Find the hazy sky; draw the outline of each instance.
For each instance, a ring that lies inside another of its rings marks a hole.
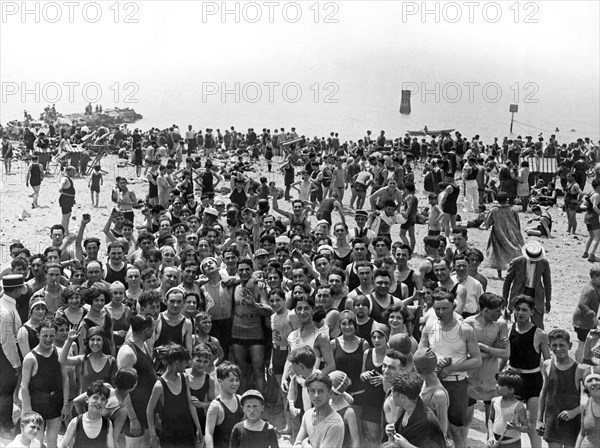
[[[358,109],[355,114],[368,113],[371,105],[398,109],[401,84],[411,82],[431,88],[436,84],[459,83],[466,103],[468,89],[464,83],[496,83],[502,88],[502,102],[522,102],[526,93],[545,101],[546,108],[576,107],[579,97],[585,96],[585,113],[598,117],[600,35],[599,31],[600,1],[401,2],[353,1],[323,2],[194,2],[190,1],[80,2],[71,10],[73,23],[69,22],[69,5],[64,2],[25,2],[33,13],[22,17],[21,1],[3,2],[0,36],[0,74],[2,81],[2,122],[20,117],[24,107],[36,115],[57,92],[49,83],[58,83],[63,93],[56,107],[65,112],[79,111],[87,98],[95,96],[93,88],[85,95],[78,86],[70,103],[65,82],[96,83],[102,90],[99,101],[105,108],[114,106],[116,95],[120,106],[129,105],[153,115],[153,110],[185,111],[204,106],[219,117],[223,107],[228,114],[268,113],[268,87],[263,83],[280,83],[274,90],[274,103],[280,102],[279,113],[295,113],[300,116],[326,110],[325,97],[339,100],[328,113]],[[221,100],[221,95],[201,95],[225,83],[231,88],[238,82],[248,89],[239,103]],[[289,101],[294,89],[284,98],[280,86],[295,82],[302,90],[302,99],[297,104]],[[263,96],[258,105],[245,100],[256,95],[250,82],[261,86]],[[22,98],[23,87],[35,90],[39,82],[39,106],[33,93]],[[239,14],[221,15],[225,3],[230,11],[238,8]],[[479,86],[475,91],[475,102],[482,100]],[[140,103],[124,104],[126,95]],[[421,15],[424,6],[435,14]],[[250,23],[260,11],[261,17],[257,23]],[[525,82],[536,86],[525,90]]]

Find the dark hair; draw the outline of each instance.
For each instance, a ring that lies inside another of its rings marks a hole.
[[[466,251],[465,252],[466,257],[468,258],[472,256],[473,255],[477,257],[482,261],[484,260],[484,256],[482,252],[479,249],[475,248],[471,248]]]
[[[400,371],[396,377],[392,382],[392,387],[394,392],[404,395],[411,400],[416,400],[421,391],[423,383],[423,379],[417,372],[413,371],[409,372],[405,371]]]
[[[270,290],[268,294],[268,297],[275,296],[279,297],[285,301],[285,292],[280,288],[275,288],[271,290]]]
[[[529,296],[522,294],[519,295],[515,297],[513,304],[513,309],[522,304],[526,304],[530,309],[532,312],[535,308],[535,303],[534,299]]]
[[[424,288],[431,289],[433,292],[438,286],[438,282],[430,279],[424,279],[423,282],[422,287]]]
[[[569,345],[571,341],[569,333],[563,329],[552,329],[548,334],[548,340],[550,344],[553,340],[561,339],[564,339]]]
[[[399,312],[401,315],[405,324],[409,323],[411,319],[410,313],[407,307],[401,303],[394,304],[394,302],[391,306],[384,311],[382,316],[385,322],[384,323],[389,326],[389,317],[392,313]]]
[[[213,359],[213,355],[211,350],[209,346],[207,344],[203,343],[199,343],[194,346],[192,352],[192,358],[207,358],[211,361]]]
[[[105,385],[103,380],[97,380],[87,387],[86,396],[90,397],[94,395],[99,395],[107,400],[110,396],[110,388]]]
[[[392,247],[394,254],[397,250],[401,249],[402,250],[407,250],[410,257],[413,253],[413,251],[410,245],[400,242],[395,242]]]
[[[392,348],[388,348],[386,352],[385,356],[400,361],[400,363],[402,367],[406,367],[406,366],[408,362],[408,358],[401,352],[397,350]]]
[[[60,295],[62,302],[66,307],[68,304],[69,299],[78,293],[80,296],[83,289],[81,286],[67,286],[61,291]],[[82,297],[80,297],[80,307],[82,304]]]
[[[100,288],[93,286],[89,288],[84,288],[82,291],[82,299],[87,305],[92,305],[94,299],[104,294],[105,300],[105,304],[109,304],[112,299],[111,293],[108,289]]]
[[[150,304],[154,302],[160,302],[161,300],[161,295],[158,291],[153,290],[149,291],[143,291],[138,299],[138,303],[140,307],[140,308],[144,308]]]
[[[61,230],[64,235],[65,233],[65,227],[61,224],[54,224],[50,229],[50,234],[52,234],[54,230]]]
[[[319,370],[317,370],[309,375],[305,382],[305,387],[308,388],[312,383],[316,382],[320,382],[324,384],[328,390],[332,390],[332,381],[328,374],[325,374]]]
[[[306,368],[311,369],[313,368],[316,362],[316,354],[313,348],[307,345],[297,348],[290,352],[288,356],[288,361],[293,364],[295,363],[304,365]]]
[[[228,361],[225,361],[218,365],[216,369],[217,379],[222,380],[228,377],[230,373],[239,378],[241,377],[241,370],[239,366]]]
[[[309,294],[304,293],[306,294],[299,295],[295,297],[293,297],[292,309],[295,309],[297,307],[298,303],[303,301],[308,303],[310,307],[314,309],[316,305],[315,303],[315,299]],[[299,285],[303,285],[303,283],[295,283],[293,289],[292,287],[292,292],[295,287]]]
[[[90,337],[99,336],[102,338],[102,352],[106,355],[110,355],[110,343],[107,338],[107,336],[104,331],[101,327],[96,325],[88,329],[86,336],[85,345],[85,355],[87,356],[91,353],[91,349],[89,346]]]
[[[145,281],[150,278],[154,275],[158,276],[158,272],[153,268],[145,268],[141,273],[141,277],[142,281]]]
[[[58,330],[58,326],[55,319],[52,317],[46,317],[40,324],[38,328],[38,334],[40,334],[43,328],[52,328],[56,331]]]
[[[496,374],[496,381],[499,386],[504,386],[514,390],[517,394],[522,389],[523,383],[522,378],[520,374],[512,370],[508,369]]]
[[[456,226],[458,227],[453,228],[452,233],[455,234],[460,234],[466,238],[467,238],[468,234],[468,231],[466,227]]]
[[[374,279],[381,276],[384,277],[388,277],[390,280],[391,282],[392,278],[391,275],[388,270],[378,268],[380,269],[376,269],[373,275],[373,279]]]
[[[444,289],[440,288],[436,288],[433,292],[432,297],[433,302],[447,300],[454,304],[455,299],[455,296],[451,293]]]
[[[391,249],[391,241],[388,237],[382,236],[377,236],[377,237],[373,239],[372,244],[375,247],[377,243],[382,242],[384,242],[388,250]]]
[[[28,269],[29,265],[29,260],[17,256],[17,257],[11,260],[11,270],[14,270],[13,271],[17,268],[21,268],[26,271]]]
[[[133,368],[120,368],[116,373],[114,379],[114,385],[117,389],[124,390],[131,389],[137,384],[138,378],[137,371]]]
[[[337,275],[341,277],[342,281],[342,283],[344,283],[346,279],[346,274],[344,270],[337,268],[332,268],[328,274],[327,277],[329,280],[329,276],[333,275]]]
[[[479,297],[479,303],[480,309],[496,309],[502,307],[504,303],[504,299],[500,296],[496,294],[488,292],[486,292]]]
[[[440,244],[440,240],[435,236],[425,236],[423,240],[424,245],[427,246],[431,247],[433,249],[439,249]]]
[[[162,348],[163,352],[162,360],[168,365],[173,364],[176,362],[185,362],[189,361],[191,357],[189,353],[186,348],[178,344],[170,343],[170,344],[159,347]]]
[[[146,316],[136,315],[131,317],[130,321],[131,329],[133,333],[140,333],[148,328],[153,327],[154,323],[153,318],[148,315]]]

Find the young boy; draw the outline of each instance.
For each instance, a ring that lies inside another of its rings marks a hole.
[[[299,431],[302,417],[305,411],[311,407],[310,398],[305,388],[305,379],[310,376],[313,372],[316,361],[316,355],[314,350],[310,346],[306,346],[293,350],[287,357],[294,375],[291,380],[287,393],[287,397],[289,409],[292,418],[290,421],[292,428],[292,437],[295,439]]]
[[[202,433],[196,410],[192,404],[189,385],[184,372],[190,359],[190,354],[183,346],[176,344],[170,344],[163,347],[165,351],[163,360],[166,364],[166,372],[155,382],[146,412],[151,443],[153,447],[160,440],[161,446],[178,447],[189,447],[194,446],[196,440],[201,441]],[[162,430],[159,437],[156,432],[155,409],[159,401],[162,405],[160,411]]]
[[[192,362],[191,367],[186,370],[186,374],[190,389],[192,404],[196,409],[201,428],[205,428],[206,418],[206,411],[216,395],[215,390],[215,382],[209,372],[214,368],[213,361],[213,355],[209,346],[203,343],[199,343],[194,346],[192,353]]]
[[[581,427],[580,408],[580,386],[582,382],[584,370],[580,368],[578,363],[570,356],[569,351],[572,347],[569,333],[561,329],[553,329],[548,335],[549,347],[555,357],[544,361],[542,372],[544,381],[540,395],[536,431],[548,443],[550,448],[574,447]]]
[[[306,379],[305,383],[311,402],[314,407],[306,411],[302,419],[300,430],[295,440],[294,446],[308,446],[318,448],[341,448],[343,443],[344,435],[344,422],[341,416],[330,406],[330,400],[332,393],[332,382],[329,376],[319,371],[315,371]]]
[[[20,423],[21,433],[16,436],[13,441],[8,444],[6,448],[37,448],[41,447],[41,442],[36,439],[37,435],[42,429],[44,425],[44,421],[41,415],[35,412],[27,412],[21,418]]]
[[[285,306],[285,294],[282,289],[277,288],[270,291],[268,296],[269,304],[274,312],[270,317],[270,327],[272,331],[272,355],[269,370],[275,376],[278,386],[280,386],[287,356],[288,347],[287,343],[287,339],[290,333],[298,328],[299,324],[295,315],[290,313]],[[285,400],[285,396],[280,388],[281,394],[281,398]]]
[[[88,187],[90,188],[92,204],[93,206],[98,207],[99,205],[99,201],[100,187],[103,183],[103,176],[101,172],[101,166],[98,164],[94,166],[94,170],[91,175],[90,179],[88,183]]]
[[[132,408],[131,400],[129,393],[137,387],[138,378],[136,370],[132,368],[121,368],[116,373],[113,380],[114,386],[108,383],[104,383],[110,390],[110,394],[105,407],[102,412],[102,416],[109,418],[113,425],[114,446],[119,447],[118,440],[121,434],[122,430],[127,431],[133,426],[140,425],[135,412],[129,413]],[[77,408],[84,406],[88,398],[87,393],[83,393],[73,400]],[[130,419],[126,429],[124,425],[129,417]]]
[[[110,393],[110,389],[100,379],[91,384],[87,390],[87,400],[88,410],[84,414],[72,419],[67,428],[67,430],[61,444],[61,448],[86,448],[92,446],[104,446],[108,448],[115,448],[112,423],[107,417],[103,417],[102,414],[106,406]],[[90,436],[95,433],[95,437]]]
[[[244,415],[241,404],[240,397],[236,393],[239,387],[240,383],[241,370],[238,366],[227,361],[225,361],[217,367],[217,376],[221,391],[219,395],[211,403],[207,412],[207,418],[205,428],[205,442],[206,448],[225,448],[229,447],[232,429],[238,423],[243,420]]]
[[[231,436],[229,448],[252,448],[256,447],[267,448],[279,448],[276,430],[268,423],[262,420],[262,413],[264,410],[264,399],[261,393],[256,390],[248,390],[242,395],[241,399],[245,420],[234,425]]]
[[[488,422],[488,447],[495,448],[505,445],[509,445],[515,448],[521,448],[521,437],[520,433],[526,433],[529,429],[529,425],[525,408],[523,404],[515,397],[515,391],[519,390],[522,386],[523,382],[519,374],[511,370],[507,370],[498,374],[496,381],[497,383],[496,388],[499,396],[492,398],[491,402],[490,419]]]

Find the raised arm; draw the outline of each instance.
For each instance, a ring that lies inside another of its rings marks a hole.
[[[272,207],[274,211],[287,218],[291,220],[293,217],[292,213],[287,212],[279,208],[277,200],[277,195],[273,195],[272,203]]]
[[[73,342],[78,339],[79,335],[78,331],[73,329],[69,331],[68,337],[60,351],[58,359],[61,365],[68,366],[77,366],[81,364],[84,358],[83,355],[72,356],[68,356]]]
[[[91,221],[91,218],[84,214],[76,237],[75,244],[75,258],[79,260],[83,260],[83,253],[84,249],[82,245],[86,225]]]

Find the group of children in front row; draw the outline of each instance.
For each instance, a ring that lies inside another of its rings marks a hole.
[[[215,383],[210,374],[215,356],[209,345],[201,343],[195,346],[192,357],[184,347],[174,344],[165,345],[161,359],[167,368],[154,384],[147,410],[151,447],[202,446],[203,438],[207,447],[254,448],[275,448],[279,446],[277,430],[262,418],[265,400],[259,391],[249,389],[240,397],[236,393],[240,385],[241,369],[227,360],[215,368],[219,392],[215,397]],[[569,334],[563,330],[553,330],[548,335],[548,346],[555,356],[542,364],[543,385],[537,415],[536,431],[545,438],[551,448],[562,447],[590,448],[600,446],[600,369],[578,364],[570,355],[571,344]],[[352,396],[345,392],[351,383],[347,373],[337,370],[327,375],[315,369],[316,355],[311,347],[305,346],[292,351],[288,357],[301,393],[309,398],[295,444],[304,448],[360,447]],[[129,393],[136,388],[138,378],[135,369],[122,367],[116,373],[112,386],[99,380],[92,383],[74,403],[85,404],[87,410],[69,421],[61,446],[75,448],[117,447],[117,437],[122,429],[125,434],[136,425],[128,421]],[[496,374],[497,397],[492,398],[487,423],[490,448],[521,448],[521,434],[530,431],[532,423],[525,404],[517,398],[523,387],[523,379],[519,373],[509,369]],[[417,412],[431,375],[435,376],[437,361],[429,349],[424,356],[421,348],[414,356],[414,368],[400,371],[391,382],[389,389],[395,405],[406,415]],[[385,433],[390,440],[381,447],[392,448],[411,446],[426,447],[446,447],[446,440],[437,419],[427,409],[422,420],[416,427],[420,430],[409,436],[410,419],[399,419],[397,423],[386,426]],[[43,432],[44,420],[37,412],[27,412],[22,415],[20,423],[21,432],[6,448],[41,448],[39,436]],[[199,395],[190,386],[201,378],[203,394]],[[420,443],[407,445],[407,437]],[[556,406],[566,409],[561,412],[551,411]],[[580,401],[580,383],[585,393]],[[566,438],[573,438],[574,444],[565,442]],[[391,349],[385,355],[392,356]]]

